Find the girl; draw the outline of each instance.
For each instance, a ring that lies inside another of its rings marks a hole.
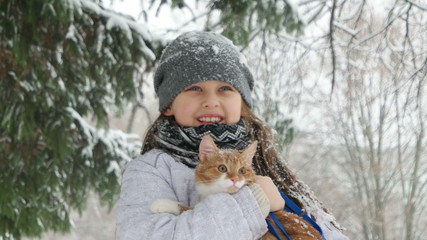
[[[145,138],[141,156],[136,158],[127,165],[123,176],[121,192],[118,209],[118,231],[121,240],[140,239],[217,239],[244,240],[261,238],[267,230],[265,219],[269,211],[283,209],[284,202],[277,190],[277,186],[317,220],[327,239],[347,239],[335,223],[332,216],[328,214],[305,185],[299,181],[283,163],[274,147],[272,131],[257,117],[250,110],[252,104],[251,93],[254,83],[254,79],[243,57],[231,41],[218,34],[203,32],[191,32],[179,36],[164,51],[154,77],[154,87],[159,100],[160,116],[149,129]],[[234,194],[214,194],[199,202],[194,182],[194,169],[198,160],[198,148],[201,138],[208,133],[220,148],[244,149],[250,142],[257,140],[259,145],[253,166],[257,173],[256,183],[243,188]],[[150,212],[150,206],[153,201],[162,198],[170,199],[194,208],[177,216],[169,214],[154,214]]]

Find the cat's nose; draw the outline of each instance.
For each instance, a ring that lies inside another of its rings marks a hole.
[[[238,178],[231,178],[231,180],[234,184],[235,183],[238,181]]]

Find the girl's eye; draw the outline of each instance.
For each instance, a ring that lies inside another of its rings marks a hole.
[[[187,88],[186,91],[201,91],[202,90],[201,87],[197,86],[191,86]]]
[[[224,173],[227,172],[227,167],[224,165],[219,165],[218,168],[219,171]]]
[[[240,173],[238,174],[245,174],[246,173],[246,169],[244,168],[240,168],[238,172]]]
[[[229,86],[223,86],[219,88],[219,91],[232,91],[233,89]]]

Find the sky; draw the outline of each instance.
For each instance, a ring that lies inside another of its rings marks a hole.
[[[204,18],[201,18],[197,21],[192,21],[193,17],[203,12],[206,6],[201,3],[196,4],[194,1],[188,1],[189,7],[195,11],[191,12],[187,9],[171,9],[166,5],[162,7],[157,14],[158,0],[155,5],[150,8],[147,0],[145,5],[141,5],[142,0],[113,0],[113,2],[104,3],[104,7],[111,9],[118,12],[132,16],[138,22],[145,25],[154,37],[161,36],[161,39],[169,40],[173,39],[182,32],[193,30],[202,30],[203,23],[205,22]],[[149,22],[146,21],[141,13],[142,9],[146,11],[148,15]],[[176,29],[180,29],[178,33]]]

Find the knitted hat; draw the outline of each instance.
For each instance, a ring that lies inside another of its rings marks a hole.
[[[156,93],[159,98],[159,109],[161,112],[165,111],[173,101],[177,95],[187,87],[198,82],[210,80],[219,80],[228,83],[238,90],[246,103],[250,107],[252,106],[251,93],[254,83],[253,77],[246,63],[246,59],[233,44],[230,40],[219,34],[204,32],[189,32],[179,36],[165,48],[160,59],[160,63],[155,73],[154,80],[154,86]]]

